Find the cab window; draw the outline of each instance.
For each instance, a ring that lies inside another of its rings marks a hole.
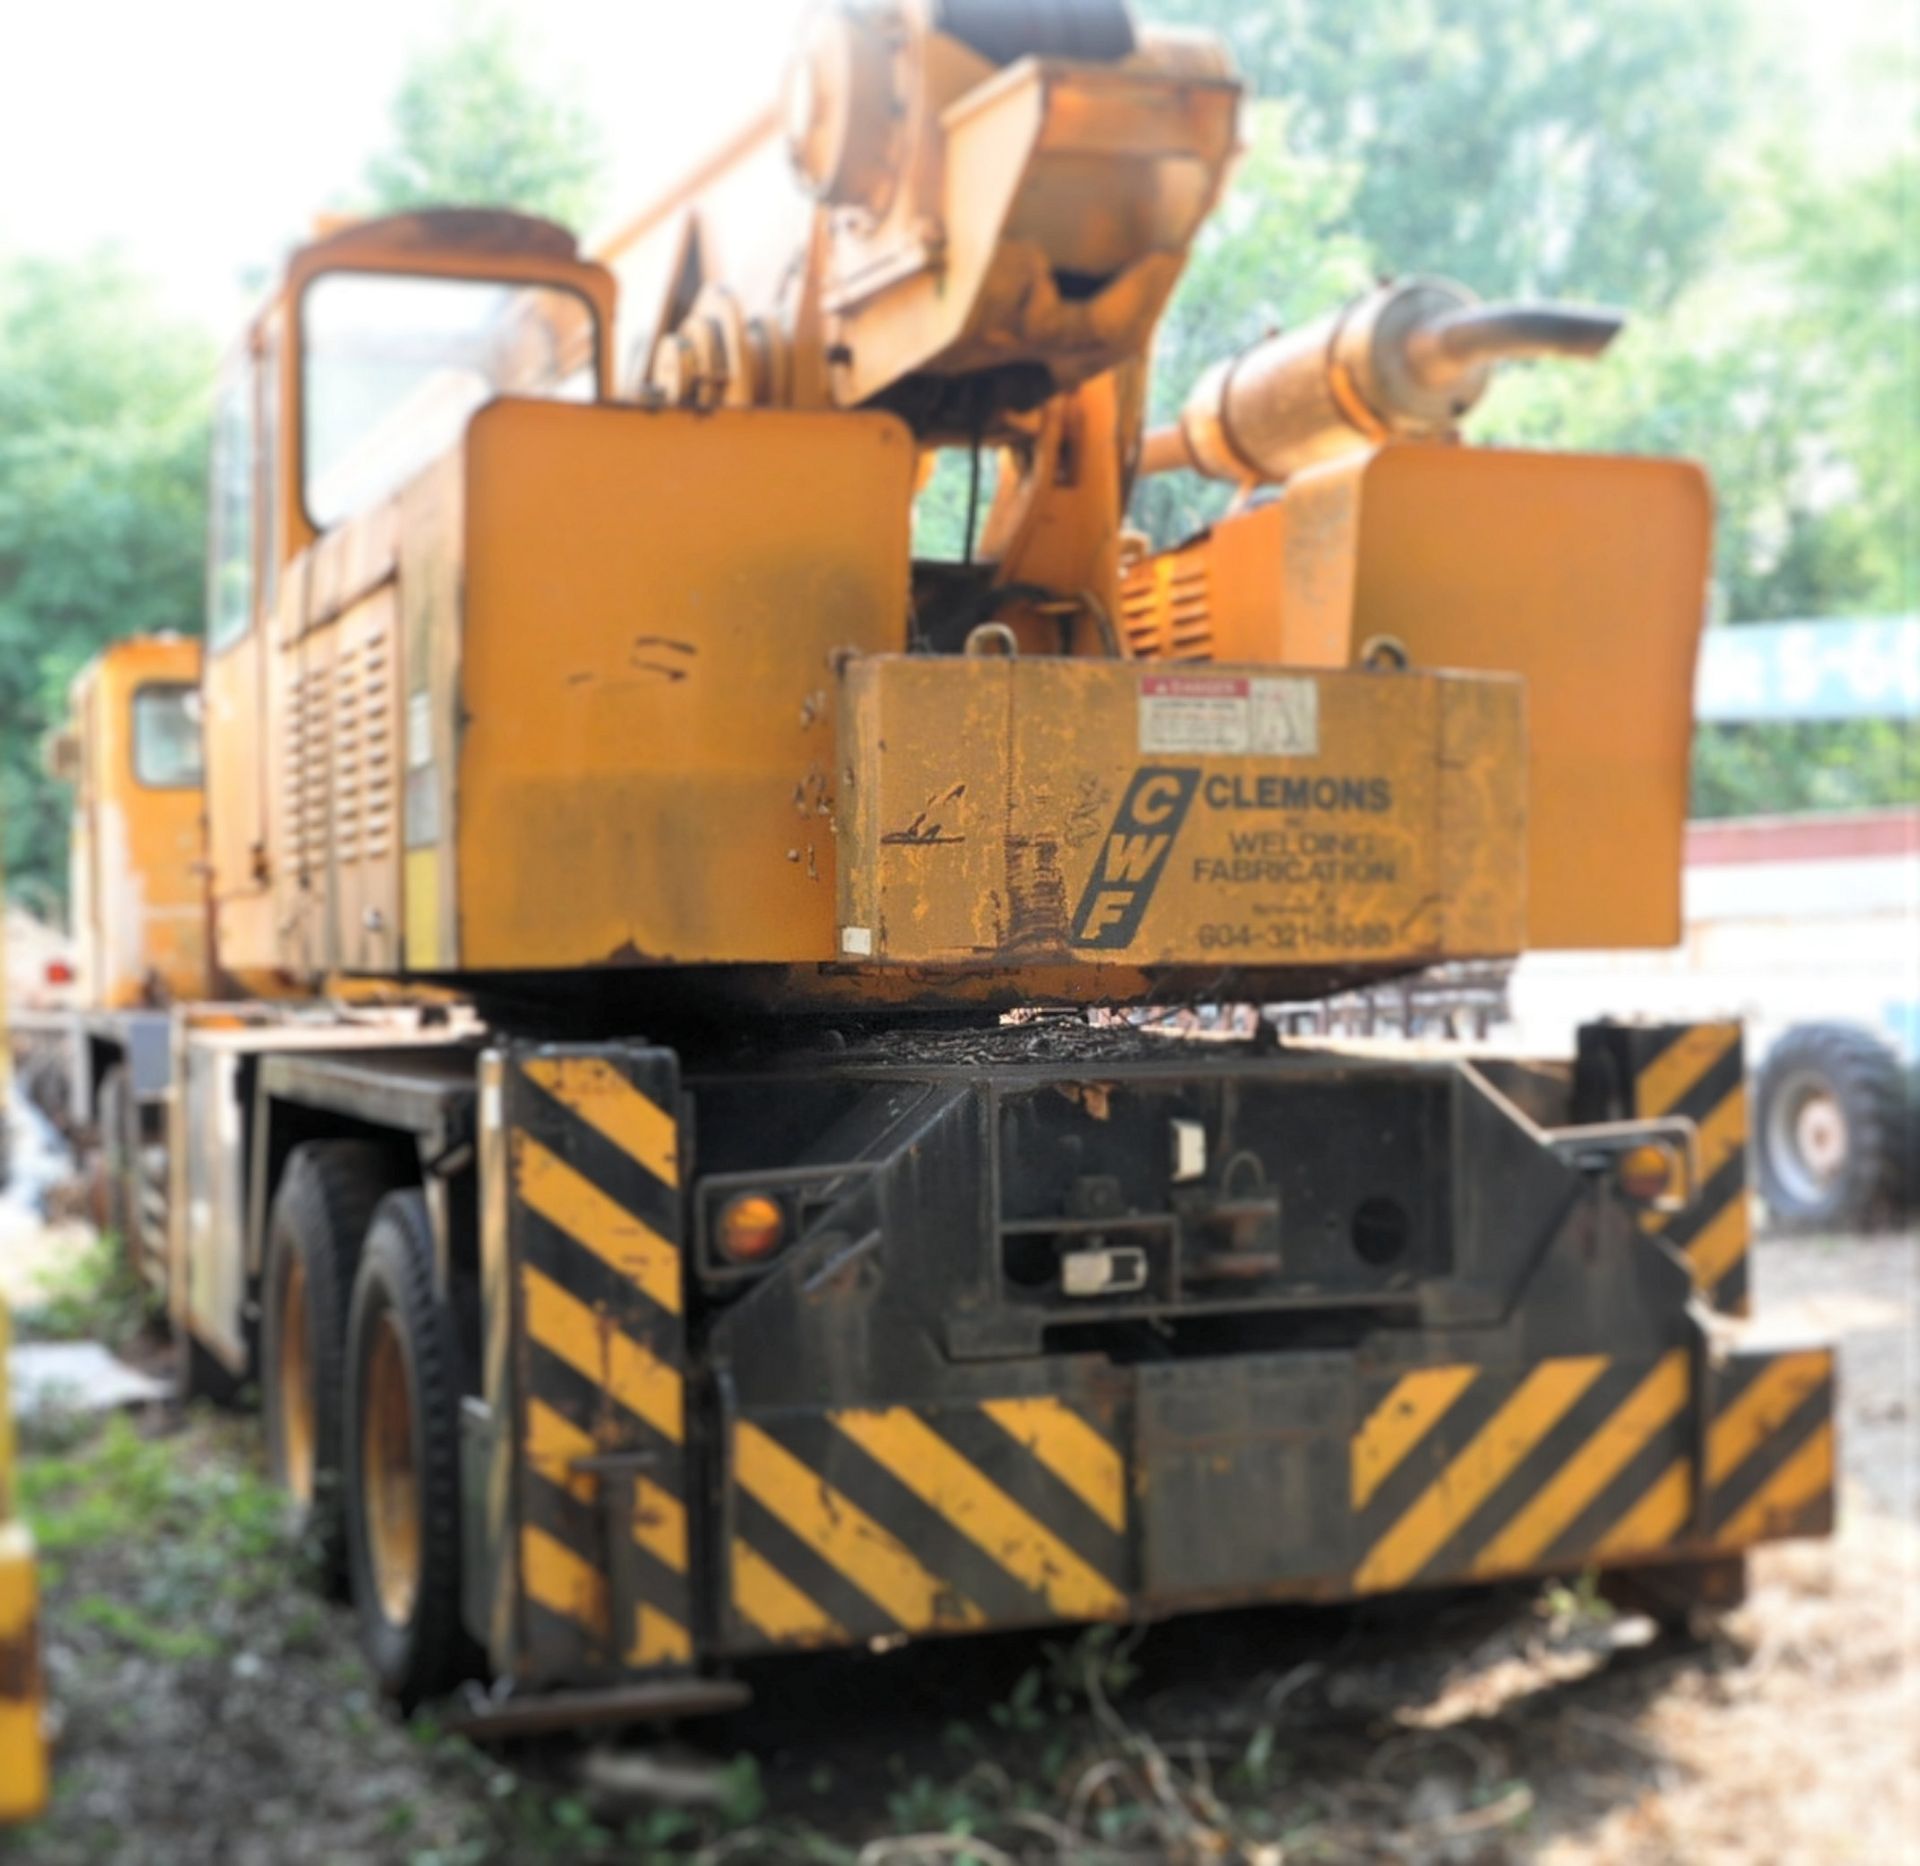
[[[144,787],[161,789],[198,788],[202,782],[203,771],[198,688],[186,683],[149,683],[136,688],[132,698],[132,764],[135,781]]]
[[[322,275],[303,294],[301,445],[303,489],[309,520],[322,530],[390,495],[454,443],[473,414],[494,397],[509,395],[580,401],[593,400],[600,337],[593,311],[582,297],[564,288],[463,278],[345,272]]]
[[[245,633],[252,616],[254,567],[253,536],[253,418],[251,369],[244,365],[236,368],[221,391],[215,413],[211,473],[211,534],[209,544],[208,640],[216,652]]]

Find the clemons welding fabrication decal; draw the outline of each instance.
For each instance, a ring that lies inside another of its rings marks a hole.
[[[1386,778],[1209,775],[1205,778],[1193,767],[1145,766],[1137,770],[1126,791],[1079,902],[1070,940],[1077,949],[1123,949],[1134,940],[1196,794],[1208,810],[1375,815],[1392,812],[1393,786]],[[1245,873],[1208,874],[1210,880],[1280,879],[1265,862],[1244,862]],[[1217,861],[1204,864],[1211,871],[1228,867]]]

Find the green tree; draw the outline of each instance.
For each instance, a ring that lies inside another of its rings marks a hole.
[[[1260,101],[1249,108],[1244,124],[1247,151],[1227,198],[1201,235],[1158,334],[1151,391],[1150,424],[1168,424],[1205,368],[1265,333],[1301,322],[1341,303],[1370,282],[1374,271],[1366,243],[1349,226],[1358,172],[1350,165],[1301,156],[1291,147],[1286,106]],[[1158,543],[1167,544],[1220,515],[1232,490],[1181,471],[1139,482],[1130,517]]]
[[[1156,11],[1222,31],[1258,90],[1289,103],[1289,146],[1302,157],[1351,164],[1357,174],[1349,225],[1390,271],[1448,273],[1488,295],[1591,295],[1643,308],[1667,302],[1703,266],[1727,210],[1729,142],[1749,108],[1755,75],[1742,0],[1462,0],[1268,0],[1161,0]]]
[[[1782,321],[1784,340],[1816,380],[1820,433],[1845,485],[1830,492],[1824,513],[1832,550],[1846,553],[1858,584],[1852,600],[1870,611],[1911,613],[1920,610],[1920,156],[1920,122],[1916,122],[1904,148],[1864,175],[1821,183],[1797,166],[1783,168],[1776,196],[1782,207],[1776,236],[1791,305]]]
[[[1810,178],[1804,161],[1782,150],[1769,162],[1755,212],[1722,266],[1666,312],[1637,320],[1599,369],[1509,371],[1472,425],[1475,438],[1517,444],[1689,456],[1704,462],[1716,487],[1716,607],[1731,621],[1912,611],[1920,601],[1916,513],[1920,513],[1920,244],[1911,221],[1920,167],[1904,152],[1863,177]]]
[[[433,205],[504,206],[544,215],[578,230],[592,216],[601,184],[603,157],[599,132],[578,100],[565,91],[544,88],[529,75],[531,55],[520,33],[503,17],[484,14],[411,62],[392,104],[392,143],[370,160],[364,177],[369,207],[379,213]]]
[[[147,284],[111,255],[77,261],[0,257],[0,801],[7,880],[59,894],[64,888],[67,797],[40,773],[40,737],[63,713],[66,684],[83,661],[114,637],[161,630],[198,631],[202,604],[206,401],[214,355],[201,333],[166,316]]]

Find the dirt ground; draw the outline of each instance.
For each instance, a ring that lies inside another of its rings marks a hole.
[[[403,1726],[369,1695],[343,1606],[289,1586],[290,1550],[246,1420],[155,1412],[100,1431],[71,1422],[38,1430],[24,1478],[46,1554],[48,1660],[60,1726],[57,1807],[46,1823],[0,1843],[7,1860],[213,1866],[686,1859],[894,1866],[935,1861],[1125,1863],[1439,1862],[1446,1866],[1636,1866],[1920,1860],[1920,1239],[1764,1242],[1757,1267],[1760,1307],[1776,1326],[1833,1332],[1842,1339],[1845,1487],[1838,1539],[1760,1552],[1750,1600],[1705,1644],[1668,1643],[1574,1589],[1428,1597],[1351,1610],[1259,1611],[1163,1625],[1136,1639],[1002,1637],[764,1667],[752,1711],[645,1747],[555,1741],[484,1755],[425,1718]]]

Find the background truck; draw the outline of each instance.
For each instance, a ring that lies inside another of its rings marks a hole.
[[[1694,821],[1685,838],[1683,938],[1664,952],[1529,954],[1517,968],[1511,994],[1514,1019],[1525,1042],[1562,1045],[1592,1002],[1630,1002],[1656,1018],[1741,1018],[1755,1075],[1753,1122],[1757,1188],[1775,1226],[1806,1231],[1855,1231],[1900,1222],[1920,1191],[1920,806],[1824,810]],[[1696,692],[1702,730],[1816,730],[1826,722],[1911,719],[1920,707],[1920,618],[1750,624],[1712,630],[1705,639]]]
[[[70,872],[74,958],[66,1008],[27,1017],[23,1034],[33,1057],[28,1087],[36,1102],[77,1142],[96,1188],[98,1217],[122,1241],[138,1271],[156,1287],[163,1283],[166,1234],[166,1100],[171,1074],[169,1006],[211,996],[199,705],[200,642],[180,635],[126,639],[107,648],[81,671],[70,689],[68,722],[45,746],[50,771],[73,787]]]
[[[1590,1024],[1565,1060],[1276,1040],[1172,1044],[1091,1010],[1292,1000],[1527,948],[1672,940],[1709,510],[1688,465],[1466,449],[1455,426],[1504,356],[1602,350],[1618,318],[1552,307],[1488,307],[1443,281],[1391,285],[1204,378],[1176,430],[1141,433],[1151,334],[1234,153],[1239,85],[1217,43],[1139,28],[1122,5],[932,1],[815,19],[788,99],[587,259],[560,229],[515,215],[452,209],[349,227],[298,251],[232,353],[219,390],[203,711],[212,998],[170,1010],[167,1300],[196,1384],[261,1390],[272,1466],[351,1590],[372,1669],[403,1704],[478,1674],[493,1727],[693,1713],[741,1701],[743,1661],[794,1650],[1596,1568],[1674,1610],[1734,1597],[1748,1546],[1831,1523],[1831,1352],[1767,1340],[1748,1319],[1745,1093],[1735,1026]],[[1168,552],[1122,551],[1126,498],[1138,473],[1191,468],[1283,490]],[[915,493],[943,451],[998,466],[950,561],[911,555]]]

